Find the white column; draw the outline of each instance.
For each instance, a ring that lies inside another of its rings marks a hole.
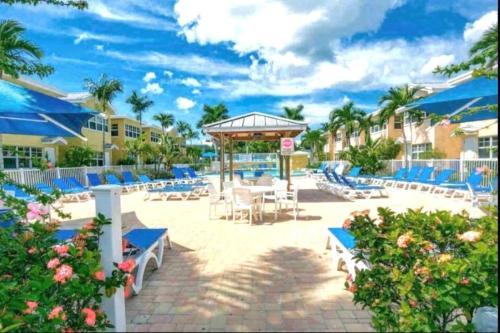
[[[112,263],[119,263],[123,261],[122,248],[122,236],[121,205],[120,196],[121,190],[120,186],[112,185],[104,185],[91,188],[95,194],[96,209],[96,213],[101,213],[107,218],[111,219],[111,224],[103,226],[103,234],[100,239],[99,244],[101,255],[101,262],[106,275],[109,276],[115,267]],[[125,300],[124,293],[124,287],[118,289],[114,295],[109,298],[104,296],[103,298],[102,307],[111,323],[114,327],[115,332],[126,332]]]

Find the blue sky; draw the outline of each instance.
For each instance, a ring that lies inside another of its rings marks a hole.
[[[125,0],[117,1],[91,0],[87,12],[49,6],[0,6],[0,19],[16,19],[28,28],[27,37],[40,45],[45,52],[45,60],[56,68],[55,74],[43,80],[47,84],[68,92],[83,91],[83,78],[97,78],[102,72],[119,79],[124,83],[125,92],[113,103],[120,114],[130,114],[130,106],[123,102],[133,89],[148,94],[156,103],[145,116],[147,122],[158,112],[172,112],[177,119],[195,124],[201,115],[203,104],[226,103],[232,115],[255,111],[279,114],[283,105],[304,104],[307,120],[315,127],[325,120],[330,110],[350,100],[369,112],[376,109],[379,96],[389,87],[402,84],[442,81],[442,77],[431,74],[435,65],[444,65],[464,59],[471,44],[496,20],[497,2],[488,0],[380,0],[374,1],[352,0],[337,1],[325,0],[221,0],[217,1],[195,0]]]

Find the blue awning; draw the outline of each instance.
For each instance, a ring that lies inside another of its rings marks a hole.
[[[202,153],[201,157],[206,158],[213,158],[217,157],[217,154],[214,152],[206,152]]]
[[[7,134],[15,134],[47,136],[56,136],[71,137],[80,135],[83,124],[99,113],[89,109],[19,86],[9,82],[0,80],[0,133]]]
[[[417,108],[428,113],[445,116],[459,113],[473,107],[477,107],[498,104],[498,80],[481,77],[435,94],[421,99],[409,105],[408,108]],[[482,111],[469,116],[465,116],[463,120],[467,117],[472,119],[466,121],[490,119],[498,116],[496,112],[488,111]]]

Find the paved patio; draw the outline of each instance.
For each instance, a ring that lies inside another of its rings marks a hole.
[[[344,290],[345,272],[334,271],[331,264],[330,251],[325,249],[327,226],[340,226],[352,210],[375,209],[379,206],[388,206],[397,211],[413,208],[462,210],[470,205],[421,193],[390,189],[391,199],[376,199],[348,202],[317,190],[311,178],[294,179],[300,186],[300,216],[295,222],[290,214],[284,214],[275,222],[270,205],[262,223],[251,226],[223,220],[208,220],[208,199],[204,197],[198,200],[180,201],[143,201],[143,193],[122,195],[123,221],[126,229],[136,226],[168,226],[174,249],[165,251],[164,265],[149,276],[140,295],[126,301],[128,331],[370,331],[370,313],[351,303],[352,294]],[[72,213],[73,222],[68,225],[79,224],[94,215],[94,201],[65,205],[65,210]]]

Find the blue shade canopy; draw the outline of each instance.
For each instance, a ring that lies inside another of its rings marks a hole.
[[[200,155],[204,158],[214,158],[218,155],[214,152],[205,152]]]
[[[0,133],[9,134],[17,134],[47,136],[56,136],[71,137],[81,133],[82,126],[92,117],[99,113],[89,109],[16,85],[9,82],[0,80]]]
[[[438,115],[450,115],[460,111],[464,111],[471,107],[477,107],[498,104],[498,80],[481,77],[435,94],[421,99],[409,105],[409,108],[417,108],[428,113],[432,113]],[[467,121],[489,119],[497,117],[497,113],[489,111],[482,111],[474,114],[465,116],[461,121]]]

